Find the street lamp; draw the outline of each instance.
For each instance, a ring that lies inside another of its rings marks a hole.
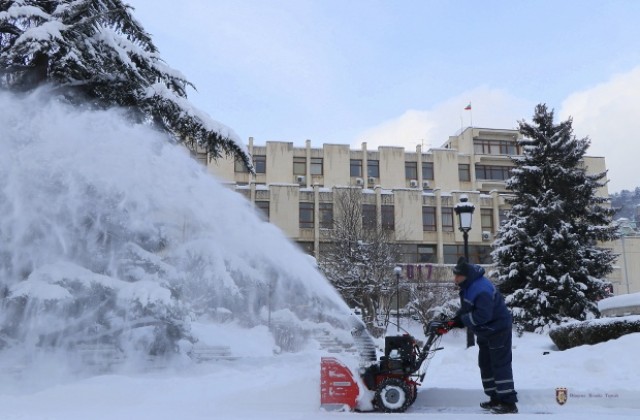
[[[397,324],[397,328],[398,334],[400,331],[400,323],[399,302],[399,286],[400,278],[402,270],[402,267],[398,266],[396,266],[395,268],[394,266],[394,271],[396,278],[396,310]]]
[[[454,210],[458,216],[459,226],[459,230],[463,232],[464,252],[464,256],[467,262],[469,262],[468,237],[468,233],[471,229],[472,225],[473,214],[475,209],[474,205],[468,201],[468,196],[464,194],[460,196],[460,202],[455,205]],[[467,347],[475,346],[473,334],[470,329],[467,329]]]
[[[464,248],[464,255],[466,260],[469,261],[468,248],[468,233],[471,229],[472,225],[472,220],[475,207],[473,204],[468,201],[468,196],[464,194],[460,196],[460,202],[455,205],[454,210],[458,216],[459,226],[459,230],[463,232]]]

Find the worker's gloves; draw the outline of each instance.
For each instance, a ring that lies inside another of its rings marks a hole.
[[[458,328],[464,328],[464,325],[459,315],[458,315],[453,318],[453,319],[446,321],[446,325],[447,325],[449,329]]]

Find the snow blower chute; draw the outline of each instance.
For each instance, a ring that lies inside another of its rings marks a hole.
[[[359,396],[373,393],[372,405],[374,410],[388,413],[403,412],[415,402],[417,395],[417,388],[423,381],[427,367],[422,364],[437,351],[443,348],[436,347],[442,336],[451,328],[446,321],[431,321],[425,328],[426,342],[421,350],[414,337],[409,334],[385,337],[385,355],[376,360],[375,347],[361,345],[365,341],[373,341],[363,327],[355,329],[352,333],[359,349],[366,348],[359,353],[365,361],[359,372],[359,377],[355,377],[347,366],[334,357],[322,357],[321,362],[321,407],[330,410],[342,409],[357,410]],[[369,392],[361,392],[360,386],[364,386]]]

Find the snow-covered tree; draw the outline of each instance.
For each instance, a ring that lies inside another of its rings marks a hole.
[[[389,304],[396,291],[393,269],[397,251],[390,237],[392,233],[384,229],[374,220],[368,220],[362,209],[362,189],[353,187],[335,190],[334,195],[335,215],[332,228],[325,233],[325,238],[331,243],[322,254],[319,263],[319,267],[349,305],[361,310],[363,321],[375,336],[382,332],[375,321],[379,313],[389,316]]]
[[[205,113],[191,106],[187,99],[187,87],[194,87],[181,73],[172,69],[163,62],[150,36],[131,14],[132,8],[119,0],[0,0],[0,88],[18,91],[29,91],[45,85],[52,86],[52,92],[75,103],[88,103],[101,108],[120,107],[130,110],[132,118],[152,124],[171,135],[176,141],[188,144],[193,149],[198,146],[208,151],[213,159],[224,153],[234,155],[252,168],[249,157],[237,135],[230,129],[212,119]]]
[[[617,238],[617,230],[612,221],[613,210],[607,205],[608,198],[597,195],[597,189],[605,184],[606,172],[589,175],[583,159],[591,141],[587,138],[577,139],[573,133],[572,118],[555,125],[553,111],[542,103],[536,107],[532,123],[519,121],[519,129],[524,138],[520,142],[523,154],[513,158],[515,165],[506,188],[514,193],[509,201],[512,206],[507,222],[499,229],[492,254],[497,266],[495,274],[513,314],[516,325],[523,330],[542,332],[552,325],[568,320],[583,320],[599,316],[596,301],[607,296],[610,283],[603,278],[611,272],[616,256],[610,249],[604,248],[598,244]]]
[[[436,317],[442,314],[450,318],[454,315],[459,306],[458,288],[450,281],[451,273],[451,268],[448,266],[433,266],[432,278],[425,281],[421,279],[410,285],[409,289],[409,302],[407,306],[411,313],[416,315],[425,326]]]

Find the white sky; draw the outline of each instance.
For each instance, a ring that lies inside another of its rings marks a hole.
[[[557,111],[557,119],[573,116],[576,135],[593,139],[589,155],[605,157],[609,171],[611,193],[640,186],[635,176],[635,157],[640,149],[634,138],[640,129],[640,48],[639,1],[576,0],[523,2],[458,0],[449,2],[422,0],[389,1],[375,0],[183,0],[179,8],[173,0],[125,0],[136,8],[134,14],[151,34],[167,63],[185,74],[199,89],[189,98],[211,116],[234,129],[245,140],[252,135],[258,145],[270,140],[301,143],[310,138],[314,147],[326,143],[346,143],[358,146],[365,140],[371,149],[380,145],[400,145],[414,151],[416,144],[437,147],[464,125],[514,129],[518,120],[531,118],[535,104],[544,102]],[[472,112],[462,110],[471,101]]]

